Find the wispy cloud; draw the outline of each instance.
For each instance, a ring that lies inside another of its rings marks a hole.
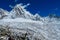
[[[10,8],[14,8],[14,6],[10,5],[9,6]]]
[[[26,4],[28,5],[24,5],[24,8],[30,5],[30,3]]]
[[[15,0],[16,3],[18,0]]]
[[[58,8],[53,9],[56,10],[58,10]]]

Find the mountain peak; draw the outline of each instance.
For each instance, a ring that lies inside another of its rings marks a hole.
[[[0,19],[1,19],[7,16],[9,12],[1,8],[0,9]]]
[[[34,15],[25,9],[25,7],[29,6],[30,4],[25,5],[21,4],[18,4],[9,12],[0,8],[0,14],[2,19],[2,15],[3,17],[8,18],[13,18],[11,19],[17,18],[21,18],[34,20],[40,20],[40,18],[39,14],[36,14]],[[5,17],[5,16],[6,16],[7,17]]]
[[[15,19],[16,17],[20,18],[24,18],[31,19],[33,16],[30,12],[25,9],[25,7],[29,5],[29,4],[22,6],[22,4],[17,4],[19,5],[16,5],[12,11],[9,13],[12,14],[12,15]]]

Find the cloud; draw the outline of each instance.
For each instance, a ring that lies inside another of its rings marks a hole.
[[[11,5],[9,5],[10,8],[15,8]]]
[[[18,0],[15,0],[16,3]]]
[[[30,5],[30,3],[26,4],[28,5],[24,5],[24,8]]]
[[[56,10],[58,10],[58,8],[53,9]]]
[[[25,8],[29,6],[31,4],[29,3],[25,5],[22,4],[24,3],[19,3],[21,4],[17,4],[16,3],[17,7],[22,6],[22,8]]]

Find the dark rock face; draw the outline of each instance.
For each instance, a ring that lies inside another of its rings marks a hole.
[[[9,36],[8,40],[16,40],[14,38],[10,37]]]
[[[7,28],[0,28],[0,40],[28,40],[30,39],[26,36],[29,35],[27,33],[23,34],[20,34],[23,36],[17,35],[19,36],[15,35],[11,35],[14,34],[8,29],[10,28],[5,27]],[[7,32],[7,30],[8,30],[8,31]]]

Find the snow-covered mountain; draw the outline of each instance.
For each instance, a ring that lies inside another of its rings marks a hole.
[[[1,9],[0,11],[2,12],[0,13],[2,17],[2,15],[5,16],[6,14],[7,18],[12,18],[13,19],[18,18],[22,18],[34,20],[40,20],[40,17],[38,13],[34,15],[25,9],[25,8],[28,4],[23,6],[20,4],[17,5],[9,12],[5,10]]]
[[[9,12],[5,10],[1,9],[0,10],[0,29],[2,27],[3,28],[7,28],[8,27],[12,34],[10,35],[15,35],[17,37],[18,36],[22,36],[20,35],[24,36],[22,34],[28,33],[27,34],[28,39],[26,39],[27,40],[29,39],[30,40],[60,40],[60,20],[59,22],[58,18],[42,17],[41,16],[40,17],[38,13],[34,15],[30,13],[30,12],[25,9],[25,7],[28,5],[21,6],[23,5],[19,4],[17,5]],[[7,40],[6,38],[5,40]],[[15,39],[17,40],[19,39]],[[0,38],[1,38],[1,37],[0,36]]]
[[[9,12],[5,10],[4,11],[1,7],[0,10],[0,19],[2,19],[7,16],[8,16]]]
[[[23,9],[25,8],[19,4],[17,5],[16,5],[12,11],[10,13],[13,18],[24,18],[29,19],[33,19],[33,15],[29,12],[25,10],[27,9]]]

